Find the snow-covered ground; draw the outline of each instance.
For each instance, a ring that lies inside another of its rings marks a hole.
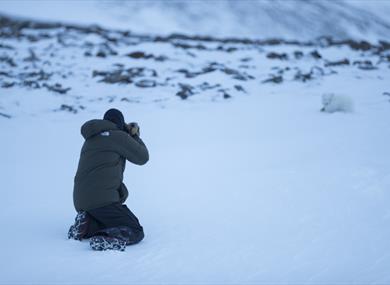
[[[18,21],[7,24],[2,21],[0,91],[0,147],[2,151],[0,173],[3,202],[0,212],[1,235],[0,284],[215,284],[277,284],[390,284],[390,148],[390,75],[388,47],[363,44],[356,49],[357,42],[337,44],[327,42],[266,44],[207,41],[196,39],[166,39],[158,41],[152,37],[127,36],[115,31],[87,31],[82,28],[53,27],[48,29],[20,28]],[[106,110],[113,107],[121,109],[128,121],[137,121],[141,127],[141,135],[150,150],[150,162],[144,166],[127,165],[124,181],[131,192],[127,204],[139,218],[147,236],[141,243],[127,248],[125,252],[92,252],[87,241],[66,240],[67,231],[75,216],[72,201],[73,180],[83,139],[79,127],[87,120],[101,117]],[[321,113],[323,94],[347,96],[354,104],[353,112]],[[146,59],[127,56],[136,51],[153,56]],[[135,67],[145,68],[138,74],[127,70]]]
[[[87,112],[76,115],[66,113],[1,120],[1,148],[3,152],[1,166],[3,205],[0,210],[1,242],[4,246],[1,256],[0,283],[7,284],[36,283],[42,284],[55,283],[178,283],[305,283],[309,284],[328,283],[390,283],[390,243],[390,209],[389,114],[390,104],[378,92],[386,86],[369,85],[359,80],[350,80],[345,92],[352,94],[357,106],[354,114],[327,114],[319,112],[320,97],[315,94],[324,87],[301,91],[282,88],[218,104],[181,104],[162,109],[155,105],[139,104],[106,104],[97,113]],[[66,240],[67,230],[75,214],[72,204],[72,184],[82,139],[78,129],[85,120],[101,117],[106,108],[121,107],[129,121],[138,121],[141,125],[142,136],[150,150],[151,160],[145,167],[127,166],[125,180],[130,190],[129,206],[139,217],[146,231],[146,238],[141,244],[127,248],[126,252],[92,252],[87,243]],[[344,83],[336,80],[327,84],[335,87]]]

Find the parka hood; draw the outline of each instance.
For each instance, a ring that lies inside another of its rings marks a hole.
[[[95,119],[93,120],[88,121],[82,125],[81,129],[81,133],[84,138],[87,139],[102,132],[112,130],[119,130],[117,126],[113,122],[106,120]]]

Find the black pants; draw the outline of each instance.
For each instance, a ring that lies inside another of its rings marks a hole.
[[[126,205],[121,205],[120,203],[110,204],[110,205],[94,209],[87,211],[89,218],[88,230],[85,237],[89,238],[96,235],[103,235],[120,238],[126,240],[127,245],[134,244],[140,242],[144,237],[143,227],[140,224],[137,217],[130,211]]]

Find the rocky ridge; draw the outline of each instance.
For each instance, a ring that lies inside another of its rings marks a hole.
[[[248,90],[266,85],[278,85],[296,82],[307,84],[320,81],[327,76],[336,76],[341,72],[355,72],[359,77],[368,72],[377,71],[389,72],[390,64],[390,42],[382,42],[375,44],[365,41],[343,40],[335,40],[330,37],[324,37],[311,41],[291,41],[280,39],[253,40],[242,38],[221,38],[175,34],[167,36],[158,36],[134,34],[128,31],[107,29],[97,26],[81,26],[23,20],[0,16],[0,90],[3,95],[8,90],[41,90],[64,98],[59,107],[52,109],[76,113],[87,108],[94,102],[161,102],[175,99],[204,98],[208,100],[229,99],[233,97],[249,94]],[[0,116],[4,118],[13,117],[7,99],[0,95]]]

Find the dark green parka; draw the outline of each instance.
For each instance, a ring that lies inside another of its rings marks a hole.
[[[113,123],[107,120],[92,120],[85,123],[81,128],[81,133],[85,140],[84,144],[81,151],[77,172],[74,181],[74,185],[73,198],[76,211],[84,210],[88,210],[108,205],[117,202],[123,203],[129,194],[123,182],[123,174],[125,167],[126,160],[138,165],[143,165],[148,161],[149,157],[148,151],[145,145],[138,136],[131,137],[127,132],[121,130]]]

